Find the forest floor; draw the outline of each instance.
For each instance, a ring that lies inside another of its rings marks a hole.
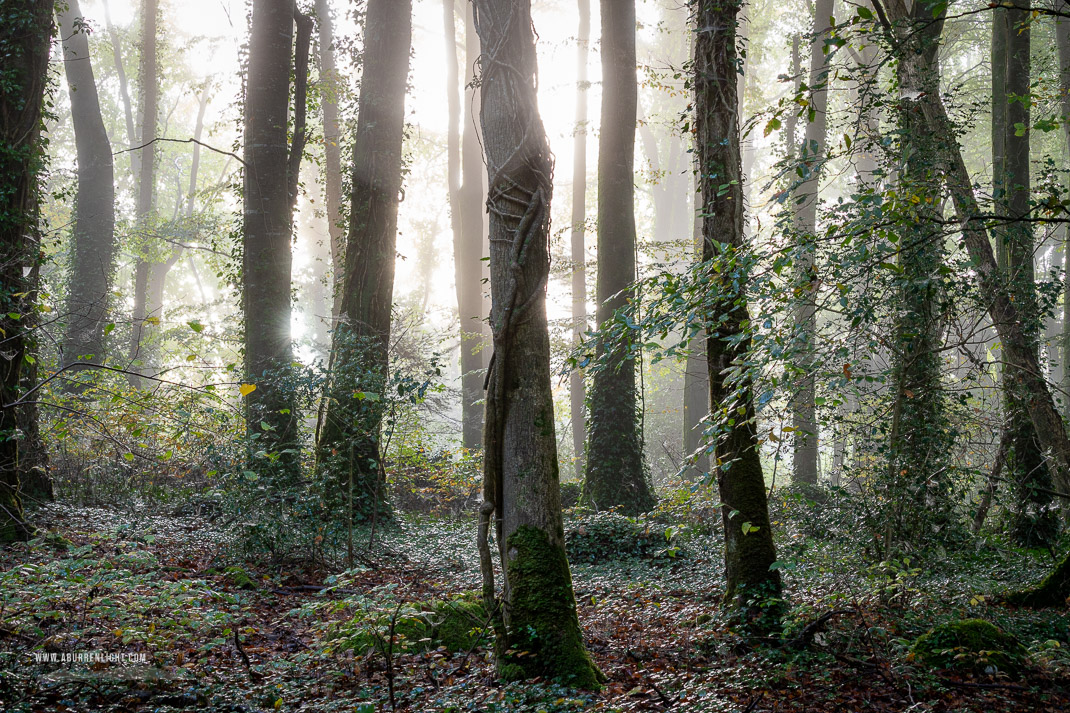
[[[791,605],[787,639],[826,612],[839,611],[803,652],[773,647],[745,647],[721,612],[720,546],[714,533],[673,547],[653,548],[585,537],[605,524],[570,521],[574,584],[587,646],[609,681],[598,695],[539,681],[503,685],[494,678],[490,646],[480,635],[455,652],[418,638],[402,625],[428,602],[450,599],[479,587],[472,519],[404,518],[386,532],[364,563],[334,576],[303,566],[239,564],[213,522],[189,517],[139,517],[118,511],[54,505],[35,513],[42,537],[0,550],[0,709],[7,711],[394,711],[914,711],[1070,711],[1070,631],[1067,610],[1030,611],[993,604],[990,594],[1035,579],[1048,565],[1041,556],[991,545],[927,568],[899,561],[866,568],[859,557],[801,527],[789,527],[780,548]],[[975,674],[930,669],[911,659],[910,642],[937,622],[981,616],[1018,636],[1030,651],[1022,672]],[[144,661],[72,663],[63,658],[93,652],[133,654]]]

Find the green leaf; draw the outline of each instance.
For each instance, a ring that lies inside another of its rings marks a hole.
[[[196,320],[194,320],[187,323],[192,330],[197,333],[201,333],[205,326]]]
[[[858,17],[865,20],[873,20],[874,18],[873,12],[867,8],[863,7],[857,7],[856,10]]]
[[[777,117],[773,117],[766,125],[764,132],[764,136],[769,136],[772,132],[777,130],[781,128],[782,124],[781,120]]]

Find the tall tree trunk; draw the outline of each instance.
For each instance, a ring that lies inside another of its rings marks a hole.
[[[106,26],[112,44],[113,60],[119,84],[123,106],[128,149],[134,149],[137,145],[137,137],[129,88],[129,84],[123,60],[121,39],[118,31],[111,22],[110,13],[110,3],[106,0],[102,0]],[[131,150],[128,154],[134,187],[138,186],[138,171],[140,167],[140,156],[138,152]]]
[[[342,204],[341,132],[339,117],[338,100],[342,89],[335,61],[333,23],[328,0],[316,0],[315,6],[318,23],[320,95],[323,128],[324,150],[324,164],[323,177],[330,244],[332,271],[332,317],[337,318],[340,304],[345,248],[345,227],[341,216]]]
[[[67,303],[67,324],[62,349],[61,366],[83,362],[102,364],[105,352],[105,325],[108,313],[108,302],[113,280],[116,249],[114,231],[114,175],[111,147],[103,122],[89,53],[88,36],[81,26],[81,13],[77,0],[71,0],[59,6],[57,14],[63,46],[64,67],[70,92],[72,122],[74,127],[78,166],[75,215]]]
[[[1031,39],[1029,11],[997,7],[993,12],[993,47],[1002,51],[993,53],[993,166],[996,213],[1006,215],[1010,220],[1002,230],[995,231],[997,247],[1005,256],[1003,261],[1011,294],[1023,320],[1023,327],[1038,355],[1040,351],[1041,319],[1036,291],[1034,265],[1034,239],[1030,223],[1020,220],[1028,217],[1030,210],[1030,103],[1018,97],[1029,97],[1031,73]],[[1058,538],[1059,522],[1051,496],[1051,475],[1033,425],[1018,395],[1017,382],[1021,379],[1014,365],[1007,363],[1002,372],[1006,425],[1010,442],[1005,468],[1013,485],[1011,535],[1020,544],[1027,547],[1050,546]],[[998,163],[997,146],[1002,152],[1002,162]]]
[[[585,245],[586,223],[588,96],[589,85],[587,68],[591,28],[591,15],[590,0],[577,0],[579,18],[576,59],[577,75],[573,159],[570,253],[571,263],[571,306],[573,346],[579,346],[588,327],[586,275],[586,254]],[[570,374],[570,406],[574,459],[574,472],[578,475],[585,473],[586,413],[586,391],[583,371],[577,367]]]
[[[25,406],[17,404],[21,393],[31,338],[21,318],[33,310],[40,250],[38,220],[38,174],[43,164],[43,147],[40,141],[42,106],[48,75],[53,6],[51,1],[24,0],[7,3],[0,29],[0,56],[4,57],[4,82],[0,84],[0,130],[0,183],[5,187],[0,193],[0,328],[4,337],[4,352],[0,364],[0,543],[28,539],[34,529],[25,521],[20,496],[20,471],[29,439],[18,436]]]
[[[637,105],[636,53],[635,44],[636,22],[634,0],[601,0],[601,50],[603,85],[598,165],[598,232],[596,320],[600,329],[609,326],[619,314],[635,310],[629,288],[636,276],[636,233],[634,215],[634,152]],[[629,358],[623,347],[607,354],[600,344],[598,354],[606,363],[592,376],[584,498],[595,509],[619,508],[631,516],[648,510],[656,504],[644,461],[634,358]]]
[[[1013,300],[996,262],[970,176],[964,162],[953,125],[938,92],[911,93],[901,100],[902,107],[913,106],[921,118],[923,130],[932,137],[937,158],[952,199],[957,219],[962,227],[964,245],[973,265],[981,296],[985,302],[1002,345],[1005,360],[1019,370],[1021,377],[1018,388],[1043,449],[1052,460],[1057,488],[1064,491],[1070,488],[1070,441],[1043,374],[1034,343],[1029,340],[1019,308]],[[903,50],[902,36],[911,32],[910,18],[897,6],[891,14],[880,11],[885,28],[896,41],[896,52],[905,86],[910,89],[926,86],[932,71],[913,52]]]
[[[247,434],[256,438],[254,451],[279,457],[276,463],[256,457],[251,465],[269,468],[278,467],[282,476],[296,478],[299,468],[296,402],[292,380],[291,297],[291,203],[288,170],[290,146],[287,138],[294,8],[293,0],[253,0],[246,86],[244,150],[243,294],[245,365],[247,377],[257,388],[246,397]]]
[[[404,129],[404,107],[411,41],[412,8],[410,0],[370,0],[366,20],[366,42],[353,161],[353,191],[339,319],[334,332],[329,400],[319,430],[318,463],[332,479],[352,488],[353,513],[368,519],[384,513],[380,434],[388,366],[398,208],[402,182],[402,148]]]
[[[1070,225],[1066,225],[1063,233],[1065,254],[1062,330],[1059,341],[1061,362],[1063,366],[1061,387],[1062,395],[1063,418],[1070,421],[1070,279],[1067,279],[1070,274]],[[1065,149],[1070,157],[1070,109],[1070,17],[1055,18],[1055,29],[1059,66],[1060,109],[1064,119],[1062,124]],[[1070,15],[1070,3],[1065,0],[1056,0],[1056,8]]]
[[[466,230],[466,200],[481,191],[481,171],[476,170],[475,175],[462,175],[461,125],[463,88],[460,84],[459,64],[457,55],[456,0],[443,0],[443,15],[446,40],[448,131],[448,171],[454,255],[455,281],[460,327],[460,361],[461,375],[462,441],[465,448],[472,450],[480,448],[482,421],[482,362],[479,353],[483,340],[481,319],[482,305],[481,265],[482,245],[482,212],[471,211],[479,230]],[[466,185],[470,179],[476,183],[475,190]],[[466,62],[474,62],[474,57],[467,57]]]
[[[487,539],[488,519],[496,512],[497,540],[504,579],[502,608],[496,648],[498,670],[504,679],[544,676],[581,688],[598,689],[600,674],[584,649],[564,545],[544,294],[549,272],[549,222],[552,187],[552,156],[538,112],[535,88],[536,60],[529,0],[475,0],[474,17],[483,50],[481,61],[481,117],[489,181],[491,293],[494,352],[488,374],[484,439],[484,494],[479,537],[485,599],[494,598],[493,572]]]
[[[820,181],[825,154],[829,72],[827,39],[832,25],[833,0],[816,0],[814,14],[814,31],[810,48],[810,65],[808,82],[811,118],[806,125],[803,144],[798,155],[805,175],[797,190],[801,203],[794,202],[796,251],[795,266],[799,300],[795,307],[794,318],[798,352],[794,360],[802,378],[798,390],[792,399],[793,463],[792,479],[794,483],[816,485],[818,481],[819,429],[816,414],[816,384],[814,352],[817,335],[817,311],[816,236]]]
[[[142,27],[139,75],[140,95],[140,144],[147,144],[156,138],[159,109],[159,70],[157,57],[158,0],[143,0],[141,7]],[[160,315],[151,313],[148,303],[154,261],[139,254],[135,261],[135,266],[131,341],[129,350],[130,370],[129,381],[134,388],[142,387],[142,381],[135,372],[144,374],[153,372],[156,348],[146,320],[150,315],[157,323]],[[136,214],[139,229],[142,233],[142,250],[153,251],[155,241],[149,238],[155,211],[156,177],[156,144],[142,146],[138,154],[140,159]]]
[[[473,82],[476,62],[480,52],[479,40],[473,24],[471,3],[465,3],[465,47],[464,98],[462,106],[463,132],[461,139],[461,185],[459,190],[457,211],[460,221],[460,237],[455,243],[455,254],[458,304],[461,332],[461,353],[463,442],[466,448],[480,448],[482,440],[482,407],[477,404],[482,398],[487,338],[483,283],[485,264],[481,257],[486,256],[485,239],[485,175],[478,123],[479,109],[479,93]]]
[[[724,427],[715,450],[725,538],[726,601],[732,603],[756,630],[775,630],[779,623],[780,606],[766,606],[781,597],[780,571],[769,569],[776,559],[760,455],[751,376],[747,368],[740,365],[750,348],[747,295],[732,285],[746,285],[746,277],[737,273],[736,257],[747,249],[743,241],[744,214],[738,115],[736,29],[740,3],[736,0],[696,0],[695,99],[703,224],[703,259],[724,263],[725,270],[710,269],[709,277],[713,294],[720,296],[706,320],[708,332],[707,348],[714,419]],[[732,371],[742,369],[738,377],[729,376]]]

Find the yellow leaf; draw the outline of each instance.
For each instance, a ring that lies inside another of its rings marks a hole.
[[[155,325],[159,325],[161,320],[157,317],[149,317],[144,320],[146,324]]]
[[[247,396],[251,393],[256,390],[257,386],[254,384],[243,384],[239,386],[239,390],[242,396]]]

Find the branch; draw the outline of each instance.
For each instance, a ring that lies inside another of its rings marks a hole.
[[[194,138],[182,139],[177,139],[161,137],[156,137],[148,142],[138,146],[114,152],[113,155],[139,150],[147,147],[157,142],[187,143],[196,144],[202,147],[222,155],[230,157],[236,160],[244,166],[247,164],[240,157],[233,153],[216,148],[199,140]]]

